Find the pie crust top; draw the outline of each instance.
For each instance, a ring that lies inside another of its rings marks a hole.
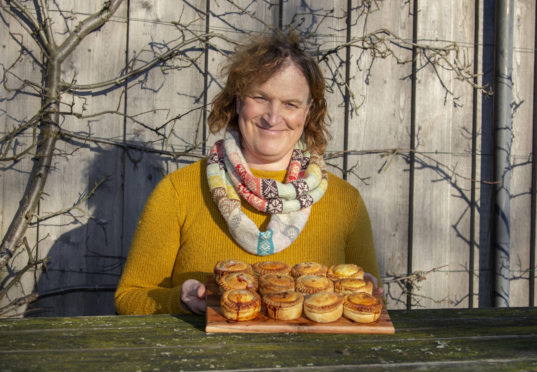
[[[382,304],[379,298],[363,292],[355,292],[345,296],[344,302],[344,307],[348,308],[355,311],[369,313],[379,313],[382,309]]]
[[[253,274],[252,266],[249,264],[239,260],[229,259],[231,260],[222,260],[217,262],[214,268],[214,272],[217,278],[224,275],[234,272],[245,272],[251,274]]]
[[[364,271],[363,268],[354,264],[336,264],[329,267],[327,272],[327,276],[333,280],[341,279],[346,278],[354,278],[363,279],[364,275]]]
[[[373,287],[372,282],[361,279],[353,278],[343,278],[345,279],[340,279],[334,282],[334,287],[336,292],[344,293],[359,292],[365,292],[372,295]]]
[[[265,292],[281,292],[295,289],[295,281],[291,276],[282,274],[272,273],[264,274],[259,278],[259,283],[260,291]]]
[[[221,288],[225,290],[238,289],[247,289],[257,291],[258,287],[258,282],[256,278],[251,274],[243,272],[233,272],[222,276],[218,279],[218,283]]]
[[[255,273],[259,276],[269,273],[289,274],[291,267],[287,264],[283,262],[277,261],[260,261],[262,262],[257,262],[252,265]]]
[[[296,290],[303,293],[310,294],[322,291],[334,292],[333,282],[328,278],[324,276],[312,275],[304,275],[296,279]]]
[[[314,275],[325,276],[327,271],[327,266],[314,262],[302,262],[294,265],[291,271],[291,275],[296,278],[305,275]]]
[[[274,307],[280,307],[284,308],[293,307],[298,305],[302,305],[304,298],[302,293],[294,291],[283,291],[285,292],[271,293],[264,295],[262,300],[266,305]]]
[[[320,313],[329,312],[333,311],[338,308],[343,304],[344,298],[343,296],[337,293],[333,292],[318,292],[308,296],[304,300],[304,308],[306,308],[310,311],[316,313]]]

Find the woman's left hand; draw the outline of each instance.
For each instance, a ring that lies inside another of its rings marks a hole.
[[[206,310],[206,299],[205,301],[206,290],[205,286],[200,282],[194,279],[188,279],[182,284],[181,291],[181,303],[182,307],[191,312],[197,314],[205,314]]]

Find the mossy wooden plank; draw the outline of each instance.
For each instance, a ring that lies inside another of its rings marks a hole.
[[[5,341],[0,344],[0,350],[35,350],[38,344],[42,350],[65,350],[92,348],[107,348],[119,344],[123,347],[142,347],[156,345],[175,347],[187,346],[194,343],[200,345],[212,345],[216,343],[223,343],[237,347],[248,347],[259,344],[288,342],[309,343],[353,343],[390,342],[408,338],[419,339],[443,339],[473,337],[479,334],[481,337],[522,336],[537,334],[537,317],[534,312],[519,313],[515,310],[513,315],[487,311],[491,317],[475,316],[458,317],[450,313],[446,314],[436,311],[439,315],[436,319],[425,315],[431,312],[423,312],[421,321],[411,317],[414,313],[395,312],[394,317],[397,330],[396,335],[307,335],[283,334],[258,334],[242,338],[240,334],[216,335],[205,335],[203,318],[195,316],[105,317],[53,319],[49,322],[39,319],[29,319],[0,322],[0,337]]]
[[[537,370],[537,309],[510,309],[494,310],[455,310],[393,311],[393,318],[397,333],[390,335],[305,334],[296,333],[283,334],[205,334],[205,320],[198,316],[174,316],[164,315],[141,317],[100,317],[0,320],[0,371],[69,370],[83,369],[88,371],[111,370],[164,370],[259,369],[268,370],[280,368],[290,369],[345,370],[358,368],[372,370],[388,370],[397,366],[404,370],[412,370],[417,368],[471,370],[486,365],[497,370]]]
[[[84,371],[166,371],[200,371],[215,370],[238,371],[254,370],[255,367],[244,367],[234,366],[227,368],[221,363],[209,360],[187,361],[168,359],[163,355],[159,356],[155,355],[154,358],[142,361],[128,361],[129,354],[118,354],[113,361],[102,363],[102,361],[84,357],[74,362],[58,360],[44,368],[42,363],[36,360],[31,363],[12,363],[14,367],[10,366],[9,371],[14,372],[43,371],[47,370],[77,371],[83,368]],[[420,361],[405,363],[388,363],[382,362],[357,365],[346,365],[328,364],[317,367],[309,363],[305,365],[286,366],[281,363],[275,362],[270,366],[264,367],[261,371],[279,371],[283,370],[290,371],[353,371],[358,369],[362,371],[387,371],[396,370],[400,372],[422,370],[432,371],[441,370],[455,370],[459,372],[482,370],[493,371],[537,371],[537,361],[533,360],[515,361],[517,360],[487,359],[489,360],[432,362]],[[84,363],[82,367],[80,363]]]
[[[170,347],[181,347],[196,344],[202,346],[210,346],[216,344],[224,344],[236,347],[252,347],[269,343],[295,342],[304,345],[312,343],[351,344],[361,344],[399,342],[408,338],[424,340],[459,339],[471,338],[477,335],[483,339],[490,338],[534,337],[537,333],[537,325],[521,325],[500,328],[488,327],[465,327],[461,325],[456,327],[430,328],[403,331],[395,335],[378,336],[354,335],[325,335],[309,336],[303,335],[299,337],[294,334],[257,334],[250,337],[243,337],[239,334],[217,335],[207,335],[203,332],[194,328],[189,329],[168,327],[143,329],[134,327],[91,329],[63,329],[34,332],[30,331],[18,332],[0,332],[0,336],[4,340],[0,345],[0,351],[21,350],[36,350],[36,344],[42,350],[66,350],[101,349],[112,348],[118,345],[125,347],[151,347],[155,345]]]
[[[69,329],[83,328],[84,329],[110,327],[136,327],[140,328],[163,327],[177,327],[186,329],[195,328],[202,330],[205,328],[205,317],[192,315],[153,315],[149,316],[100,316],[56,318],[50,317],[17,319],[0,319],[0,332],[29,330],[33,331],[64,328]],[[537,322],[537,308],[522,308],[488,309],[456,309],[414,310],[410,311],[396,310],[388,311],[398,332],[401,328],[414,328],[440,324],[467,322],[465,323],[481,322],[499,325],[508,322]]]
[[[476,338],[469,338],[462,340],[392,340],[388,342],[356,343],[352,344],[336,343],[307,343],[285,342],[237,346],[218,343],[211,345],[191,345],[187,347],[169,347],[157,345],[135,348],[114,348],[46,352],[32,351],[0,354],[1,365],[8,366],[15,365],[33,370],[37,360],[40,367],[49,370],[56,370],[60,366],[64,366],[61,370],[70,369],[69,366],[84,365],[85,370],[129,370],[156,368],[163,370],[224,369],[263,368],[286,368],[334,366],[375,366],[379,367],[383,364],[394,365],[400,363],[412,364],[419,360],[425,366],[429,363],[436,365],[445,364],[472,364],[472,360],[481,361],[487,360],[512,361],[523,360],[526,366],[537,363],[537,341],[534,336],[532,339],[524,338],[480,340]]]
[[[156,327],[172,325],[178,325],[183,327],[198,326],[202,330],[205,326],[205,320],[203,317],[189,314],[180,316],[165,314],[167,315],[133,316],[100,316],[78,317],[62,317],[58,318],[50,317],[15,319],[0,319],[0,332],[13,329],[22,330],[56,329],[61,328],[71,329],[72,328],[82,328],[86,329],[94,327],[100,328],[105,327],[125,327],[132,326],[145,328],[146,327]]]

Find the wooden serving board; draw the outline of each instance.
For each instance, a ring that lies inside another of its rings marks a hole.
[[[380,318],[376,322],[364,324],[355,322],[343,317],[334,322],[328,323],[317,323],[310,320],[303,316],[295,320],[284,321],[272,319],[261,313],[254,320],[241,322],[229,320],[223,317],[220,313],[220,297],[217,285],[213,276],[208,279],[206,299],[207,303],[206,316],[206,333],[311,333],[354,334],[394,334],[395,330],[387,310],[383,308]]]

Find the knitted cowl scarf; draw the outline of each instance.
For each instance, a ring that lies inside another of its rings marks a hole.
[[[311,206],[321,198],[327,189],[328,178],[324,161],[320,155],[303,150],[303,143],[299,141],[292,154],[284,183],[269,179],[258,178],[253,175],[241,151],[238,131],[227,130],[223,139],[216,142],[209,153],[207,163],[207,177],[212,198],[226,222],[233,238],[243,249],[252,254],[260,256],[270,255],[281,251],[291,245],[304,228],[311,211]],[[257,210],[271,215],[266,231],[260,231],[256,225],[241,209],[241,197]]]

